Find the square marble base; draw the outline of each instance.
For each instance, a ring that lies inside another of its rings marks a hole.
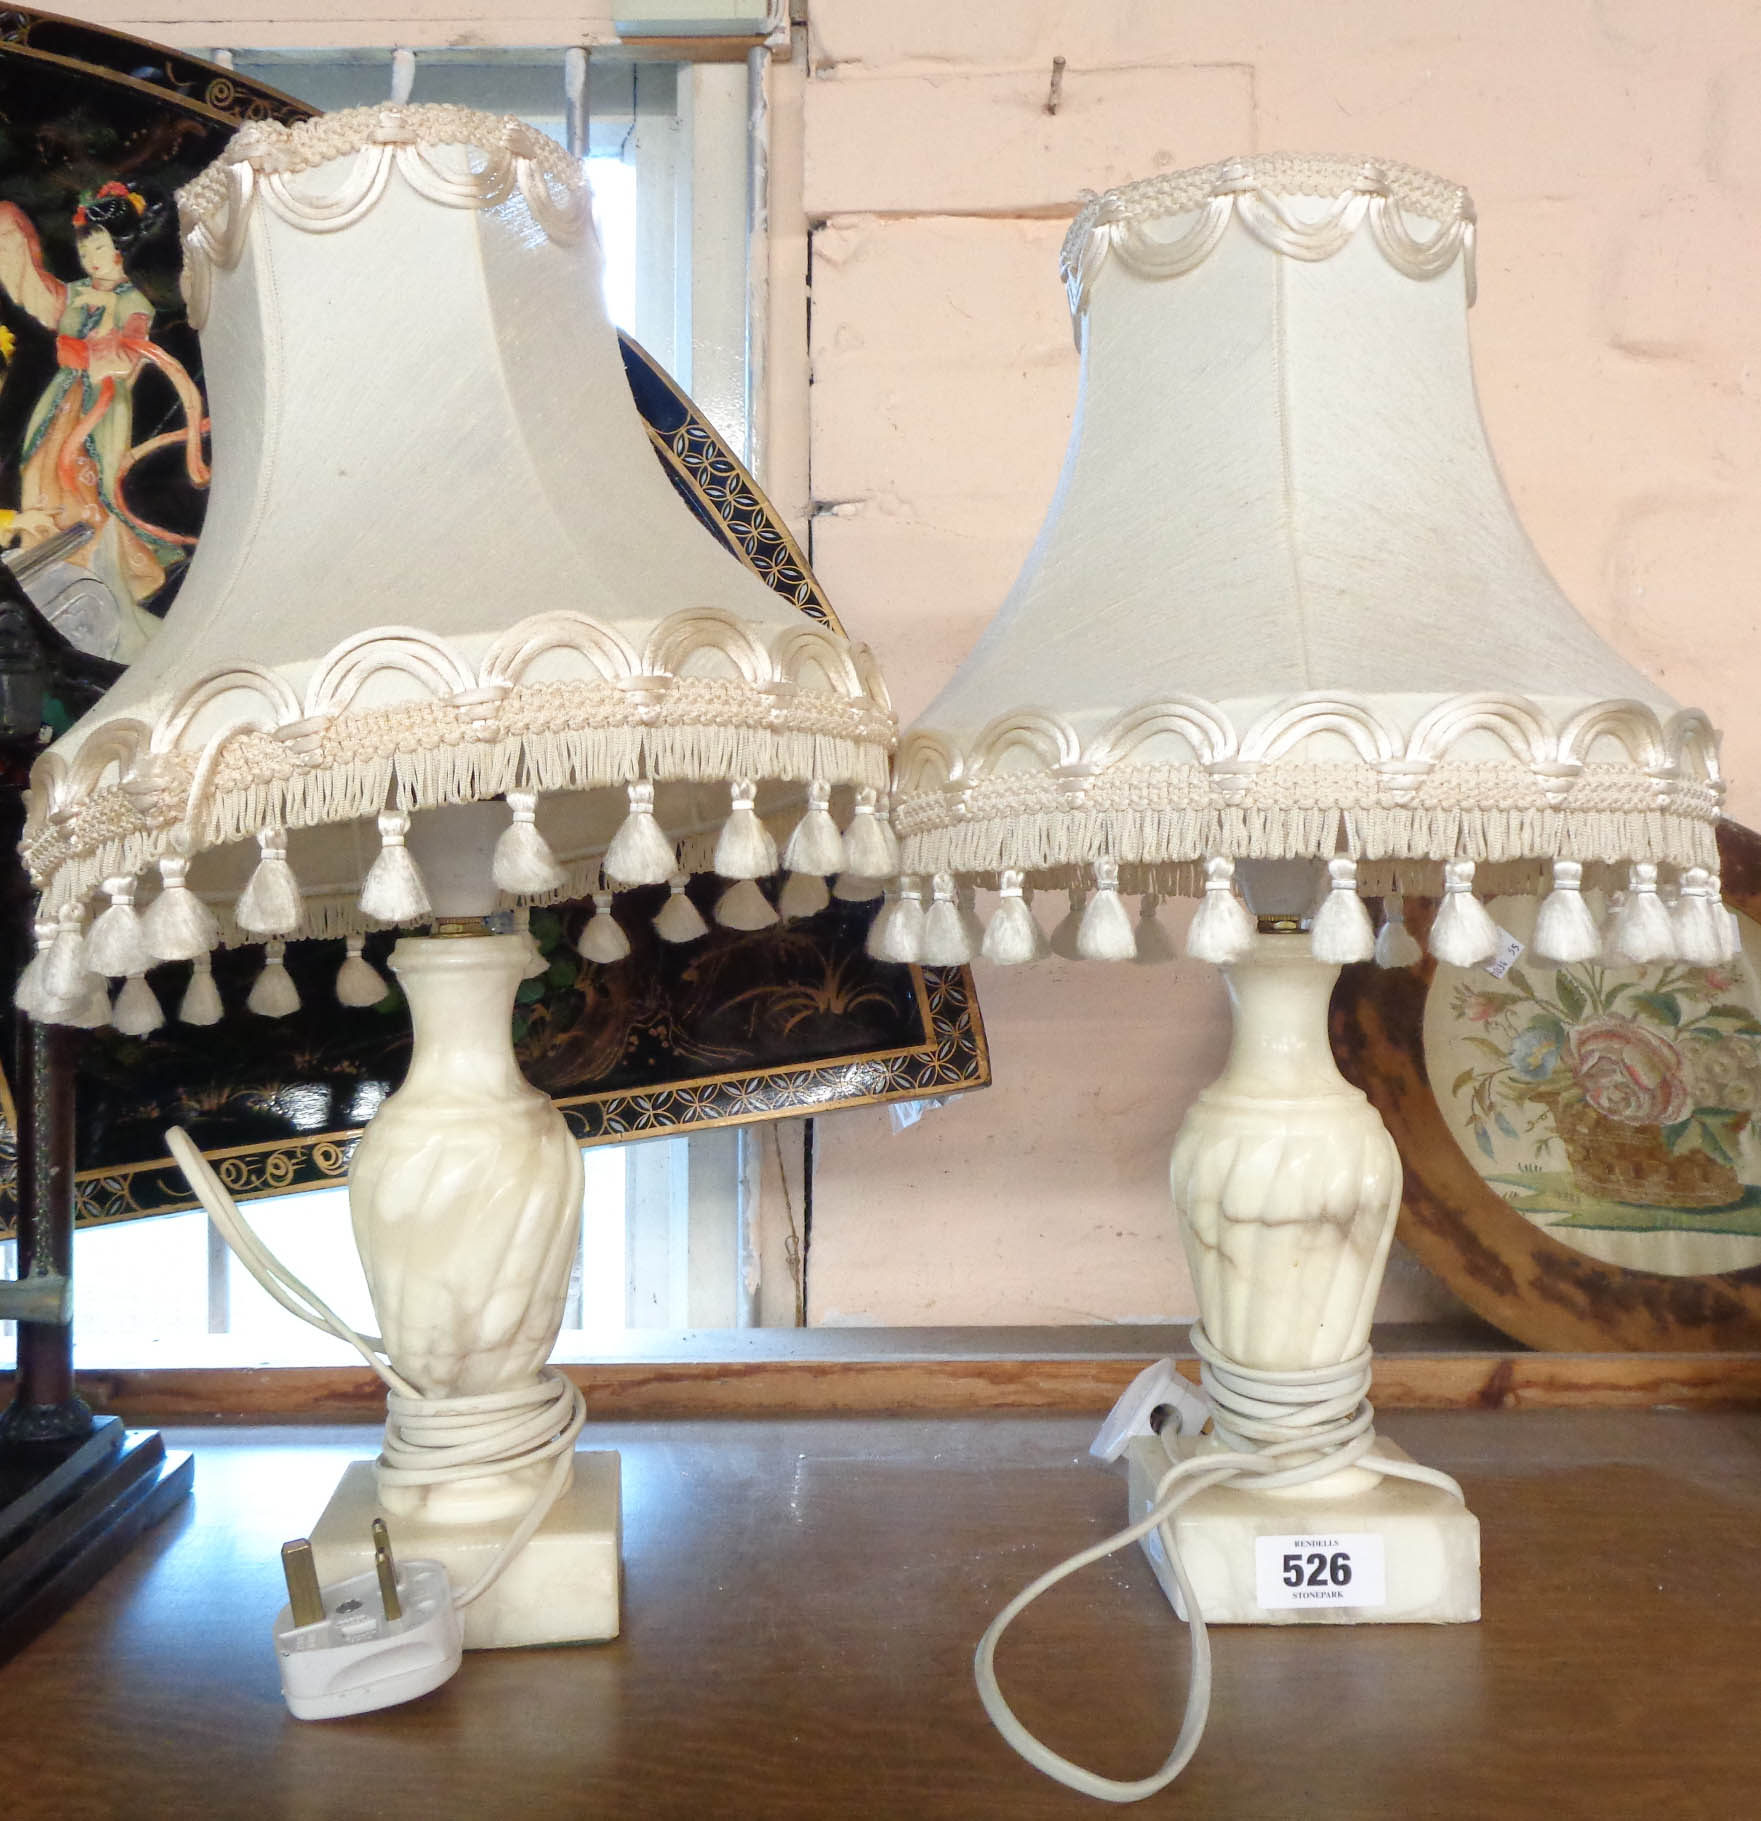
[[[497,1583],[462,1611],[464,1649],[479,1649],[607,1640],[619,1632],[621,1511],[619,1456],[613,1451],[576,1452],[572,1485]],[[373,1462],[351,1462],[310,1538],[321,1584],[330,1584],[372,1569],[371,1523],[375,1516],[385,1516],[395,1557],[436,1559],[446,1567],[455,1593],[471,1584],[492,1562],[510,1528],[499,1525],[438,1525],[385,1513],[379,1505]]]
[[[1232,1485],[1203,1490],[1177,1512],[1172,1525],[1185,1570],[1207,1624],[1357,1624],[1473,1622],[1480,1618],[1479,1525],[1465,1506],[1440,1489],[1393,1477],[1357,1492],[1308,1494],[1301,1488],[1275,1494]],[[1379,1605],[1324,1604],[1263,1607],[1258,1601],[1255,1541],[1261,1536],[1380,1537],[1386,1599]],[[1161,1437],[1136,1437],[1127,1448],[1130,1520],[1135,1522],[1148,1511],[1154,1488],[1171,1463]],[[1151,1531],[1142,1544],[1164,1590],[1182,1618],[1186,1616],[1159,1532]],[[1398,1447],[1380,1438],[1377,1449],[1392,1458],[1409,1459]]]

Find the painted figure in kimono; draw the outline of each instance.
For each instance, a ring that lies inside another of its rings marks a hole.
[[[80,204],[72,218],[82,276],[64,281],[47,270],[35,226],[16,205],[0,202],[0,288],[56,336],[57,369],[31,413],[20,451],[20,502],[16,513],[0,514],[0,540],[25,551],[81,525],[91,534],[64,559],[102,584],[110,599],[103,611],[92,610],[90,587],[73,642],[101,656],[132,663],[160,623],[139,604],[155,594],[194,540],[141,520],[127,506],[124,482],[140,457],[171,442],[183,442],[188,478],[199,487],[209,478],[200,443],[204,424],[201,396],[186,369],[152,341],[153,305],[126,274],[125,257],[145,231],[146,199],[119,182],[109,182]],[[149,362],[167,375],[183,409],[184,427],[133,445],[133,406],[136,377]]]

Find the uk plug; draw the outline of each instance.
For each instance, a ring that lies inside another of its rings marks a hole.
[[[463,1632],[445,1567],[431,1560],[394,1561],[384,1520],[373,1521],[375,1569],[321,1588],[310,1543],[304,1537],[284,1544],[281,1555],[290,1600],[275,1620],[274,1637],[284,1696],[291,1713],[299,1719],[318,1719],[363,1713],[408,1701],[445,1683],[460,1667]]]

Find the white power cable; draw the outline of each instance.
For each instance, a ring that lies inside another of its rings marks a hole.
[[[166,1132],[168,1147],[218,1231],[270,1296],[300,1319],[351,1344],[387,1386],[388,1419],[379,1471],[381,1485],[418,1487],[531,1468],[552,1460],[552,1471],[489,1567],[453,1603],[461,1609],[487,1592],[543,1522],[568,1483],[575,1441],[585,1423],[585,1401],[577,1386],[548,1366],[535,1384],[506,1390],[451,1398],[426,1396],[391,1363],[381,1337],[358,1333],[268,1251],[186,1131],[175,1126]]]
[[[1030,1584],[997,1615],[978,1645],[974,1666],[978,1692],[988,1715],[1007,1742],[1034,1767],[1077,1792],[1118,1804],[1139,1800],[1168,1787],[1188,1764],[1202,1739],[1211,1701],[1211,1656],[1207,1628],[1180,1556],[1170,1519],[1196,1494],[1212,1486],[1251,1480],[1264,1489],[1295,1486],[1324,1478],[1353,1465],[1439,1488],[1459,1501],[1464,1497],[1456,1480],[1438,1470],[1377,1453],[1373,1409],[1367,1398],[1371,1373],[1370,1348],[1337,1366],[1286,1372],[1258,1370],[1227,1359],[1194,1322],[1188,1337],[1201,1362],[1201,1381],[1210,1404],[1212,1437],[1224,1451],[1197,1454],[1173,1464],[1158,1482],[1145,1516],[1109,1538],[1068,1558]],[[1190,1670],[1185,1709],[1176,1742],[1161,1766],[1147,1777],[1129,1781],[1103,1777],[1052,1751],[1016,1717],[999,1689],[994,1654],[1004,1631],[1032,1601],[1065,1578],[1158,1530],[1187,1615]]]

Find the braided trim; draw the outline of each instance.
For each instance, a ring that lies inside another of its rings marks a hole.
[[[200,330],[211,308],[214,270],[235,267],[257,202],[297,228],[318,233],[337,232],[361,220],[383,196],[394,169],[416,193],[442,206],[479,209],[498,206],[518,190],[544,234],[561,246],[574,246],[592,231],[591,197],[579,161],[527,123],[458,106],[385,103],[289,123],[253,121],[237,133],[219,159],[177,194],[185,258],[182,283],[190,320]],[[355,163],[331,191],[319,197],[290,186],[289,179],[352,155]],[[465,146],[481,154],[482,163],[462,176],[435,163],[429,152],[440,146]]]
[[[1146,278],[1173,278],[1192,271],[1216,249],[1231,220],[1238,220],[1255,238],[1285,256],[1307,261],[1331,258],[1366,224],[1383,255],[1396,270],[1417,280],[1437,277],[1463,258],[1469,304],[1474,301],[1474,208],[1466,189],[1398,162],[1264,153],[1143,180],[1086,198],[1062,244],[1060,264],[1075,325],[1080,325],[1095,278],[1110,255]],[[1298,219],[1282,206],[1282,199],[1296,196],[1334,199],[1334,207],[1314,221]],[[1145,231],[1146,224],[1190,214],[1198,217],[1188,232],[1171,240]],[[1408,213],[1435,222],[1435,233],[1422,239],[1407,226]]]

